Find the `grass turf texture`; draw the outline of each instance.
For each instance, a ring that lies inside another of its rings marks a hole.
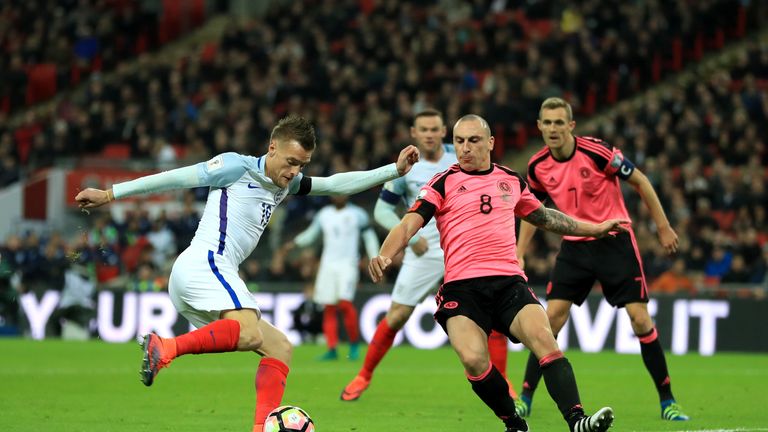
[[[145,388],[139,381],[140,350],[136,344],[109,344],[98,342],[33,341],[0,338],[0,431],[114,432],[159,431],[199,432],[251,431],[254,400],[253,380],[258,357],[248,353],[232,353],[182,357],[160,373],[152,388]],[[300,406],[311,414],[319,432],[416,430],[423,431],[503,431],[502,423],[474,395],[453,352],[446,348],[428,351],[399,346],[391,351],[378,370],[368,391],[357,402],[341,402],[338,397],[344,385],[355,375],[362,361],[319,362],[314,359],[324,351],[322,346],[297,346],[283,403]],[[690,431],[713,430],[768,431],[768,411],[765,406],[768,383],[768,355],[724,354],[710,357],[668,355],[674,392],[693,421],[683,423],[662,421],[655,391],[638,355],[567,353],[576,373],[583,402],[590,413],[605,404],[614,407],[617,416],[612,431]],[[534,431],[564,431],[568,429],[542,384],[536,396],[529,424]],[[527,353],[510,353],[509,372],[518,389]],[[339,353],[346,354],[347,347],[342,346]]]

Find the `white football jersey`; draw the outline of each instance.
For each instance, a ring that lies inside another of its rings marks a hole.
[[[316,225],[322,233],[323,245],[321,260],[321,264],[332,262],[347,262],[357,264],[360,258],[360,243],[361,233],[368,228],[370,224],[369,217],[363,209],[355,205],[348,203],[340,210],[333,205],[327,205],[320,210],[313,220],[312,225]]]
[[[445,152],[441,158],[435,162],[420,159],[407,174],[403,176],[385,183],[380,198],[391,204],[397,204],[397,201],[404,202],[407,207],[412,206],[416,199],[422,187],[437,174],[446,170],[457,162],[455,150],[452,144],[443,144]],[[430,248],[440,247],[439,234],[433,217],[417,234],[427,240]]]
[[[207,249],[225,257],[236,267],[252,253],[265,229],[275,208],[289,193],[293,194],[297,193],[302,176],[301,172],[291,182],[287,188],[281,188],[273,183],[264,173],[266,155],[256,157],[231,153],[223,153],[208,161],[197,164],[201,186],[210,186],[207,202],[199,226],[190,245]]]

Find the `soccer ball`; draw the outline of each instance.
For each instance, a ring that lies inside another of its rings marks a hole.
[[[314,422],[304,410],[298,407],[292,406],[280,406],[268,414],[264,426],[263,432],[315,432]]]

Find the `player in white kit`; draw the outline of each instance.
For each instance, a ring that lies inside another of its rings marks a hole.
[[[363,365],[357,375],[341,392],[341,401],[356,401],[368,387],[375,369],[391,347],[397,333],[406,323],[419,303],[430,293],[434,292],[442,280],[444,273],[444,259],[438,231],[434,220],[430,220],[411,240],[410,247],[406,249],[402,265],[392,292],[392,302],[385,318],[380,321],[368,348]],[[413,204],[422,187],[436,174],[444,171],[458,161],[452,145],[442,143],[447,131],[440,112],[433,109],[427,109],[415,115],[410,132],[420,151],[420,160],[407,175],[386,183],[375,206],[374,219],[389,231],[401,221],[396,211],[397,205],[403,203],[408,208]],[[507,352],[506,337],[494,331],[489,340],[493,364],[501,371],[506,371]],[[514,390],[510,390],[515,398]]]
[[[104,190],[89,188],[80,192],[75,199],[83,209],[98,207],[115,200],[135,195],[176,189],[209,186],[210,191],[203,215],[194,238],[189,246],[174,263],[169,282],[169,292],[175,308],[198,329],[174,338],[162,338],[155,334],[145,335],[143,342],[142,382],[149,387],[160,369],[168,366],[179,355],[237,351],[254,351],[262,356],[256,375],[255,384],[257,394],[253,432],[262,432],[266,415],[281,403],[289,368],[292,347],[285,334],[261,318],[258,305],[238,275],[238,266],[255,248],[275,208],[288,194],[305,195],[320,195],[353,194],[406,174],[418,159],[418,150],[412,146],[401,151],[396,163],[369,171],[341,173],[326,178],[302,176],[301,169],[309,162],[315,147],[314,127],[302,117],[291,115],[281,120],[272,130],[267,153],[259,157],[228,153],[221,154],[208,161],[114,185],[112,189]]]
[[[306,247],[312,244],[322,235],[323,241],[323,248],[315,284],[314,302],[324,306],[323,323],[323,332],[326,339],[328,350],[319,360],[337,360],[338,328],[337,311],[341,313],[350,344],[349,359],[356,360],[359,356],[359,331],[357,310],[352,302],[358,285],[360,272],[359,267],[360,256],[359,249],[359,241],[362,236],[368,257],[375,257],[378,253],[380,245],[377,235],[371,226],[366,212],[358,206],[348,203],[348,196],[335,196],[331,198],[332,204],[325,206],[317,213],[309,227],[297,235],[293,242],[289,242],[284,248],[289,249],[295,246]]]

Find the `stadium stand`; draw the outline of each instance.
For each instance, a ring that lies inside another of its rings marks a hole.
[[[736,63],[700,75],[688,85],[665,94],[648,93],[638,105],[618,104],[701,62],[709,53],[732,49],[730,42],[753,37],[768,21],[764,3],[745,1],[599,2],[523,1],[322,1],[294,2],[271,8],[264,17],[230,22],[219,39],[206,41],[179,60],[135,55],[160,46],[189,29],[176,1],[162,1],[164,14],[135,10],[132,2],[73,2],[69,13],[49,19],[28,19],[33,2],[6,3],[0,10],[3,22],[0,42],[4,55],[0,111],[8,112],[51,96],[63,87],[85,82],[84,89],[62,100],[50,116],[38,117],[30,110],[17,112],[23,120],[12,126],[0,112],[0,189],[66,159],[110,160],[122,163],[144,160],[163,167],[200,161],[223,151],[260,154],[273,122],[288,111],[308,116],[317,126],[319,146],[308,169],[309,175],[332,173],[342,157],[355,170],[383,164],[408,140],[408,125],[412,114],[430,105],[442,109],[449,121],[468,111],[487,117],[497,138],[497,161],[538,142],[535,121],[542,98],[562,94],[574,104],[580,121],[600,111],[606,117],[593,128],[576,132],[597,134],[623,150],[652,180],[682,240],[683,275],[691,280],[697,295],[764,295],[768,282],[767,184],[768,44],[753,41],[739,51]],[[101,283],[162,290],[168,259],[188,243],[196,228],[195,192],[185,193],[183,210],[154,218],[139,205],[121,221],[105,217],[74,239],[22,233],[3,240],[0,302],[10,290],[28,290],[36,276],[56,286],[59,276],[29,271],[64,257],[92,267]],[[670,272],[680,272],[658,247],[647,212],[634,194],[627,194],[650,281]],[[306,279],[313,257],[304,255],[282,274],[269,271],[269,257],[254,257],[249,272],[256,279]],[[555,238],[542,236],[527,262],[532,284],[543,283],[551,264]],[[309,214],[323,202],[292,200],[284,210],[291,215]],[[206,18],[200,2],[194,2],[190,22],[197,26]],[[737,292],[720,288],[723,281],[753,288]],[[279,242],[279,217],[272,242]]]
[[[0,62],[0,71],[4,71],[0,79],[5,84],[0,92],[0,111],[6,112],[17,111],[53,97],[57,92],[77,85],[93,73],[113,70],[118,63],[158,48],[198,27],[205,21],[207,13],[206,2],[202,0],[189,1],[177,0],[147,1],[138,2],[122,0],[89,0],[85,1],[67,0],[60,1],[31,0],[4,2],[0,9],[0,50],[4,53]]]

